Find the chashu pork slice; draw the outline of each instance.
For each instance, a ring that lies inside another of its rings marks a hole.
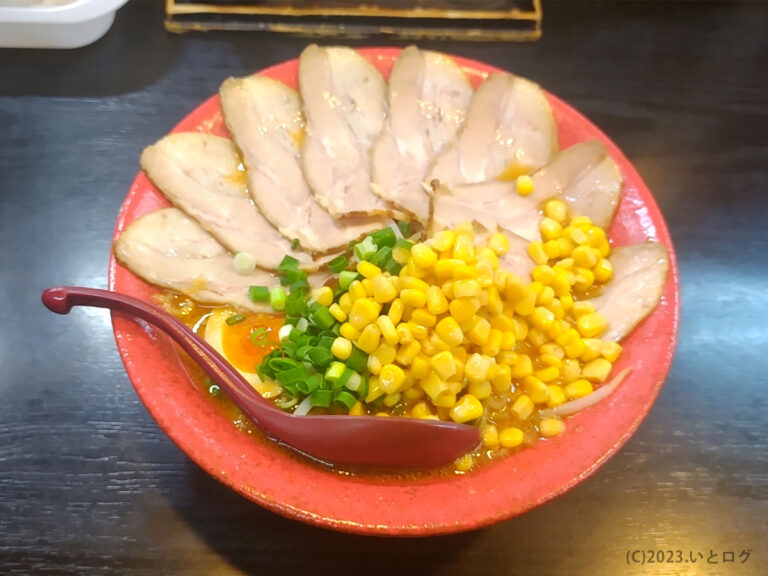
[[[291,241],[281,234],[261,213],[249,196],[237,149],[230,140],[209,134],[191,132],[171,134],[143,151],[140,163],[150,179],[174,205],[188,214],[225,247],[233,252],[247,252],[253,256],[257,266],[267,269],[276,269],[286,254],[295,257],[303,269],[316,267],[309,252],[291,249]]]
[[[450,189],[459,184],[483,182],[499,178],[512,180],[519,174],[528,173],[548,163],[558,150],[556,126],[551,108],[545,94],[539,86],[529,80],[508,74],[493,74],[482,83],[473,96],[463,128],[455,141],[437,156],[426,178],[426,183],[435,186],[435,180]]]
[[[135,274],[150,283],[180,292],[202,303],[233,305],[240,308],[257,312],[273,312],[268,303],[254,303],[248,297],[248,289],[252,284],[272,288],[280,285],[279,278],[270,272],[258,269],[247,275],[238,274],[233,267],[233,255],[222,246],[188,215],[176,208],[166,208],[144,215],[128,225],[115,242],[114,251],[118,261]],[[321,286],[329,275],[315,272],[309,276],[310,285]]]
[[[622,176],[613,160],[607,155],[603,144],[596,141],[587,141],[570,147],[558,154],[552,162],[532,174],[533,194],[524,197],[517,194],[513,182],[497,180],[476,184],[459,185],[450,190],[439,187],[433,200],[433,217],[431,228],[435,230],[453,226],[467,219],[473,219],[488,228],[501,226],[531,241],[539,239],[539,208],[542,202],[551,198],[559,198],[567,204],[571,215],[589,216],[595,224],[607,229],[613,219],[623,184]]]
[[[304,119],[298,94],[283,83],[264,76],[254,76],[246,78],[229,78],[221,85],[220,94],[225,122],[234,141],[241,153],[246,170],[246,177],[249,193],[262,214],[288,239],[298,239],[303,248],[312,252],[326,254],[343,247],[367,233],[384,227],[388,222],[382,218],[368,217],[347,218],[341,221],[335,219],[318,204],[308,185],[301,168],[300,144],[304,137]]]
[[[409,46],[401,52],[391,72],[387,96],[389,113],[384,129],[373,147],[371,155],[371,173],[373,189],[376,194],[414,216],[421,223],[426,226],[431,214],[430,197],[423,185],[425,175],[434,158],[455,138],[464,121],[473,92],[472,87],[462,70],[451,58],[439,53],[420,50],[414,46]]]
[[[669,265],[668,252],[663,244],[656,242],[639,243],[615,248],[609,258],[613,268],[613,278],[602,290],[599,296],[590,300],[596,311],[604,315],[608,323],[608,329],[599,337],[605,340],[619,341],[629,334],[635,326],[654,310],[661,298],[666,282]]]
[[[353,49],[345,47],[322,47],[312,44],[303,51],[299,60],[299,87],[306,117],[306,136],[302,149],[303,169],[310,187],[319,203],[336,218],[353,215],[370,214],[398,215],[394,208],[375,194],[372,189],[369,158],[372,146],[382,130],[386,115],[386,83],[376,68]]]

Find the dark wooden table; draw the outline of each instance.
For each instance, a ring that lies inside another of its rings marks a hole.
[[[566,495],[523,516],[474,533],[415,540],[356,537],[318,529],[276,516],[237,496],[199,470],[162,433],[137,399],[115,349],[107,314],[80,310],[64,320],[43,310],[38,293],[48,285],[66,283],[104,287],[113,223],[144,147],[160,137],[231,75],[240,75],[297,56],[306,40],[266,34],[168,34],[162,29],[163,3],[135,0],[120,11],[112,31],[95,45],[75,51],[0,51],[0,411],[0,574],[343,574],[738,575],[768,575],[768,91],[768,7],[762,3],[546,2],[543,39],[536,44],[424,44],[495,64],[533,79],[579,108],[618,143],[653,189],[675,239],[682,277],[682,323],[676,360],[658,402],[635,436],[599,472]],[[647,563],[648,552],[662,550],[664,562]]]

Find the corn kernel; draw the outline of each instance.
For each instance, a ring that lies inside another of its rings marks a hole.
[[[539,424],[539,431],[544,438],[550,438],[561,434],[565,429],[565,423],[561,420],[553,418],[543,418]]]
[[[338,304],[347,315],[351,310],[352,304],[352,300],[349,293],[344,293],[340,296]]]
[[[470,298],[478,296],[480,294],[481,288],[480,283],[476,280],[456,280],[453,285],[453,290],[454,298]]]
[[[448,386],[447,382],[439,378],[439,376],[433,372],[430,372],[426,377],[420,380],[420,386],[433,401],[448,390]]]
[[[501,430],[499,434],[499,440],[502,447],[508,449],[516,448],[522,444],[524,440],[524,435],[521,429],[514,427],[508,427]]]
[[[331,352],[333,356],[340,360],[344,360],[348,359],[351,354],[352,350],[352,342],[348,339],[344,337],[340,336],[333,341],[331,348]]]
[[[396,356],[396,361],[404,366],[409,366],[418,355],[422,348],[422,346],[418,341],[414,340],[407,344],[402,344],[399,349]]]
[[[369,404],[373,402],[384,394],[379,385],[378,376],[375,375],[369,378],[368,387],[368,393],[365,399],[365,403]]]
[[[387,277],[382,274],[380,274],[371,278],[371,294],[376,302],[383,304],[394,300],[397,295],[397,289]]]
[[[549,260],[555,259],[563,256],[560,251],[560,246],[558,240],[547,240],[543,245],[543,249],[546,256]]]
[[[356,341],[360,336],[360,331],[355,328],[350,323],[346,322],[341,325],[340,330],[340,335],[347,339],[351,341]]]
[[[542,365],[554,367],[560,369],[562,365],[562,360],[556,356],[550,354],[542,353],[539,357],[539,361]],[[541,347],[542,349],[548,345],[545,345]]]
[[[495,356],[501,351],[501,347],[503,335],[501,331],[496,329],[491,328],[488,335],[488,338],[482,346],[482,353],[491,357]]]
[[[613,269],[610,261],[602,257],[596,264],[593,271],[596,281],[600,283],[605,283],[609,281],[612,277],[613,273]]]
[[[384,392],[389,395],[398,391],[405,379],[405,374],[402,368],[394,364],[389,363],[383,366],[379,375],[379,385]]]
[[[410,368],[411,375],[416,379],[420,380],[426,377],[429,373],[431,368],[430,365],[430,360],[427,356],[420,354],[414,358]]]
[[[390,304],[389,312],[388,310],[387,316],[392,320],[393,324],[397,325],[401,322],[404,309],[404,305],[401,299],[397,298]]]
[[[500,350],[504,351],[507,350],[514,350],[517,343],[514,332],[510,331],[502,331],[502,336],[500,344]]]
[[[484,318],[478,317],[474,323],[473,327],[466,333],[466,338],[471,342],[478,345],[482,345],[486,343],[489,337],[491,328],[490,326],[490,322]]]
[[[570,220],[570,225],[575,227],[587,229],[587,228],[591,227],[592,223],[591,219],[587,216],[575,216]]]
[[[322,306],[330,306],[333,302],[333,293],[332,288],[325,286],[319,288],[312,291],[312,299]]]
[[[381,309],[381,305],[370,298],[365,298],[356,299],[353,303],[349,315],[349,321],[356,329],[361,331],[370,324],[375,321],[379,314]]]
[[[381,343],[375,351],[371,355],[372,357],[376,357],[382,365],[388,364],[394,362],[396,355],[397,349],[393,346],[391,346],[385,343]]]
[[[418,267],[422,269],[428,269],[434,266],[438,259],[438,255],[431,247],[424,243],[417,243],[411,249],[411,261]]]
[[[585,349],[579,357],[579,360],[583,363],[587,363],[602,356],[602,342],[600,339],[592,338],[584,338],[583,341]]]
[[[392,251],[392,257],[398,264],[403,265],[407,264],[407,263],[410,258],[410,250],[406,248],[398,247],[394,247]]]
[[[547,264],[549,258],[545,252],[544,249],[543,243],[539,241],[535,241],[530,243],[527,248],[528,254],[533,261],[538,265]]]
[[[567,207],[561,200],[549,200],[544,204],[543,211],[546,216],[561,224],[567,219]]]
[[[564,346],[565,353],[568,358],[573,359],[579,358],[587,349],[586,345],[583,340],[583,339],[579,338]]]
[[[498,257],[494,251],[487,247],[481,249],[478,255],[479,262],[485,262],[490,266],[491,270],[495,272],[499,267],[499,261]]]
[[[487,246],[497,255],[500,256],[506,254],[509,250],[510,246],[509,241],[506,235],[502,233],[495,233],[489,238]]]
[[[575,245],[581,245],[588,244],[589,239],[585,231],[571,223],[568,227],[563,230],[563,237],[568,239],[572,241]]]
[[[490,368],[491,360],[489,357],[476,353],[469,356],[465,364],[465,378],[470,382],[479,382],[486,379]]]
[[[432,369],[442,380],[447,380],[456,373],[456,367],[453,356],[450,351],[446,350],[438,353],[431,357],[429,362]]]
[[[332,303],[329,307],[329,311],[336,321],[344,323],[347,319],[347,315],[344,311],[340,306],[340,305],[336,303]]]
[[[530,397],[524,394],[518,397],[514,403],[511,409],[519,419],[525,420],[534,412],[534,404]]]
[[[517,177],[516,182],[516,189],[517,193],[521,196],[528,196],[534,191],[533,182],[530,176],[526,175],[522,175]]]
[[[374,375],[378,375],[382,369],[383,365],[381,361],[378,357],[373,355],[369,355],[367,361],[367,369]]]
[[[548,285],[552,283],[555,280],[556,274],[555,270],[551,267],[547,265],[539,265],[534,268],[532,272],[532,276],[533,280],[540,282],[541,284]]]
[[[591,269],[597,264],[599,256],[594,249],[588,246],[581,245],[573,249],[572,256],[576,265],[582,267]]]
[[[496,374],[491,379],[491,384],[494,392],[499,393],[509,392],[511,385],[511,371],[509,365],[497,365]]]
[[[562,226],[556,221],[548,217],[545,217],[540,220],[539,227],[542,238],[546,241],[554,240],[558,238],[562,231]]]
[[[446,317],[439,321],[435,327],[435,331],[440,338],[452,348],[461,344],[464,338],[463,332],[456,321],[451,317]]]
[[[579,267],[577,267],[574,285],[574,289],[578,291],[584,292],[590,288],[594,283],[594,273],[590,269]]]
[[[469,298],[453,299],[449,305],[449,310],[452,318],[460,325],[465,325],[472,320],[479,307],[479,303],[475,299]]]
[[[434,315],[442,314],[448,310],[448,302],[446,297],[438,286],[432,284],[427,290],[426,297],[426,304],[428,312]]]
[[[564,359],[561,369],[561,377],[565,383],[569,383],[576,380],[580,377],[581,373],[581,366],[577,360],[569,359]]]
[[[415,418],[429,418],[434,416],[430,407],[427,402],[422,401],[415,404],[411,410],[411,416]]]
[[[513,379],[518,380],[522,379],[533,374],[533,365],[530,357],[526,354],[518,354],[516,363],[511,368],[511,375]]]
[[[553,312],[543,307],[536,307],[531,315],[531,322],[533,325],[545,330],[549,328],[555,319]]]
[[[403,395],[407,400],[416,401],[420,400],[424,398],[425,394],[422,388],[413,385],[403,391]]]
[[[538,348],[547,343],[548,339],[548,335],[542,330],[534,327],[535,328],[530,329],[527,337],[527,341],[534,346]]]
[[[401,399],[401,395],[398,391],[394,393],[386,395],[383,401],[384,406],[391,408],[395,406]]]
[[[588,363],[582,368],[582,372],[581,374],[582,378],[594,382],[601,382],[605,381],[611,371],[612,365],[610,362],[602,358],[598,358]]]
[[[580,379],[570,383],[565,386],[564,391],[565,394],[568,399],[576,399],[584,397],[593,392],[592,384],[587,379]]]
[[[456,235],[453,231],[449,230],[438,231],[430,240],[430,243],[433,248],[439,252],[444,252],[451,249],[455,241]]]
[[[463,423],[480,418],[483,414],[483,407],[479,399],[471,394],[464,394],[451,409],[450,415],[453,420],[458,423]]]
[[[414,307],[415,308],[419,308],[425,306],[426,302],[426,295],[425,291],[413,288],[406,288],[401,290],[400,294],[400,298],[405,305]]]
[[[455,460],[454,465],[456,471],[461,472],[466,472],[470,470],[474,465],[474,457],[470,454],[466,454]]]
[[[560,371],[558,367],[552,366],[548,366],[544,368],[534,371],[534,376],[544,382],[549,382],[556,379],[560,376]]]
[[[536,404],[545,403],[548,399],[549,392],[547,384],[540,379],[534,376],[529,376],[523,379],[523,388],[527,396]]]
[[[580,333],[585,337],[590,338],[595,337],[602,333],[607,327],[607,320],[603,315],[597,312],[581,315],[577,321],[577,327]]]
[[[585,300],[583,301],[574,302],[573,309],[573,314],[575,318],[579,318],[584,315],[594,313],[594,308],[591,302]]]
[[[509,367],[516,365],[519,361],[519,357],[517,353],[513,351],[502,351],[495,358],[497,365],[501,366],[505,365]]]
[[[473,264],[475,261],[475,252],[472,240],[468,235],[457,235],[452,252],[452,258],[461,260],[467,264]]]
[[[380,342],[381,336],[380,330],[376,324],[368,324],[361,332],[360,336],[356,342],[357,347],[369,354],[378,348]]]
[[[352,416],[361,416],[365,414],[365,410],[362,403],[360,401],[356,401],[355,403],[349,411],[349,415]]]
[[[601,353],[602,357],[612,363],[616,362],[622,351],[622,347],[618,343],[610,341],[601,341]]]
[[[368,294],[367,290],[363,284],[360,280],[355,280],[350,284],[348,289],[348,293],[353,303],[359,299],[363,299],[367,298]]]
[[[429,329],[422,325],[408,320],[407,325],[414,339],[422,341],[427,339],[429,335]]]
[[[498,430],[496,426],[492,424],[487,424],[481,428],[481,435],[483,446],[487,448],[493,449],[498,448],[500,443]]]
[[[356,265],[357,272],[361,274],[364,278],[371,279],[376,276],[381,275],[382,272],[380,268],[370,262],[363,260]]]
[[[390,346],[396,346],[399,342],[396,328],[393,322],[388,316],[383,315],[376,318],[376,324],[379,328],[385,343]]]
[[[440,282],[453,277],[453,273],[456,268],[465,264],[462,260],[451,258],[444,259],[439,259],[434,268],[435,275]]]
[[[558,406],[562,404],[566,401],[566,396],[564,392],[562,387],[556,384],[552,384],[548,386],[548,394],[547,405],[550,407],[554,407]]]
[[[529,329],[528,323],[525,319],[521,318],[513,318],[514,328],[514,332],[516,340],[520,342],[526,339]]]

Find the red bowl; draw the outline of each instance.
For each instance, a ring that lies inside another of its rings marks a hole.
[[[556,120],[561,148],[592,138],[603,141],[625,177],[625,185],[610,236],[616,245],[654,240],[662,242],[670,252],[670,272],[661,303],[624,343],[624,351],[616,367],[633,366],[633,372],[618,390],[600,404],[569,418],[566,433],[465,475],[395,479],[342,475],[294,457],[265,439],[242,433],[216,409],[187,375],[176,350],[167,337],[118,313],[112,317],[117,346],[137,393],[158,424],[179,447],[204,470],[245,497],[284,516],[336,530],[366,534],[420,536],[463,531],[485,526],[524,512],[558,496],[589,476],[624,444],[645,417],[658,394],[670,366],[677,338],[679,315],[679,279],[675,256],[667,227],[653,197],[634,168],[614,143],[577,111],[553,95],[548,95]],[[116,222],[115,239],[133,219],[169,204],[141,172],[132,185]],[[226,136],[218,96],[213,96],[184,119],[173,131],[201,131]],[[158,291],[119,265],[112,257],[109,269],[109,289],[148,299]],[[387,77],[398,54],[399,48],[368,48],[359,51]],[[297,87],[298,61],[292,60],[259,72]],[[476,86],[496,68],[471,60],[456,58]]]

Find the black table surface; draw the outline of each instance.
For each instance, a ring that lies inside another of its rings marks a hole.
[[[682,322],[675,361],[659,399],[633,439],[595,474],[562,497],[519,517],[470,533],[418,539],[391,539],[346,535],[284,519],[236,495],[204,473],[171,443],[139,402],[116,351],[107,313],[79,309],[67,318],[54,317],[39,304],[40,290],[55,283],[106,287],[106,269],[115,217],[138,167],[140,150],[163,135],[231,75],[242,75],[297,56],[308,40],[277,35],[224,33],[173,35],[163,31],[163,2],[135,0],[121,9],[109,34],[94,45],[73,51],[0,50],[0,411],[0,574],[250,574],[360,573],[602,575],[768,575],[768,169],[768,6],[761,3],[715,2],[545,2],[544,35],[533,44],[503,44],[424,42],[423,46],[482,60],[531,78],[580,109],[620,145],[653,190],[671,230],[679,260],[682,283]],[[384,37],[351,44],[397,44]]]

